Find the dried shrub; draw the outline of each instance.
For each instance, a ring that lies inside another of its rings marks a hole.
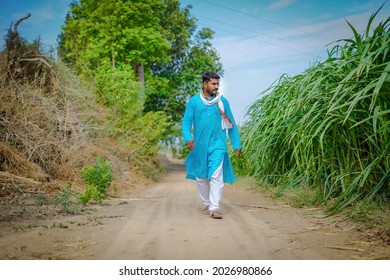
[[[53,65],[52,60],[46,55],[44,55],[41,46],[40,38],[29,44],[24,38],[20,37],[17,29],[19,24],[23,21],[29,18],[32,14],[27,14],[27,15],[19,19],[14,25],[10,27],[5,37],[5,49],[4,53],[5,61],[2,66],[6,71],[5,82],[11,84],[21,82],[33,84],[49,91],[52,86]]]
[[[16,33],[10,30],[4,51],[0,53],[0,196],[9,195],[17,189],[28,190],[34,192],[41,191],[50,192],[67,182],[72,182],[72,189],[81,194],[87,186],[80,177],[80,170],[85,166],[94,162],[96,156],[100,155],[112,162],[113,185],[125,189],[134,187],[142,178],[132,168],[129,158],[129,147],[117,141],[115,132],[118,128],[113,126],[108,117],[112,113],[109,108],[97,102],[94,86],[82,81],[76,76],[62,62],[50,63],[51,59],[42,53],[39,40],[29,44]]]
[[[24,156],[19,153],[15,148],[4,143],[0,143],[0,171],[6,172],[21,176],[24,176],[41,182],[46,181],[50,178],[39,166],[32,162],[27,160]]]

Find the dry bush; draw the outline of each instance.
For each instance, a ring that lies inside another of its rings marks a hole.
[[[8,195],[15,189],[50,192],[50,189],[56,190],[60,184],[64,185],[65,181],[72,182],[72,187],[81,191],[85,185],[78,174],[85,165],[93,164],[98,155],[110,161],[114,178],[114,183],[118,188],[133,186],[142,178],[132,171],[128,159],[128,150],[118,144],[116,140],[110,137],[111,126],[108,121],[107,114],[107,108],[97,103],[93,87],[89,88],[64,65],[60,62],[55,63],[40,52],[39,40],[30,45],[15,32],[11,32],[4,51],[0,53],[0,196]]]
[[[10,173],[21,176],[24,176],[41,182],[48,181],[49,177],[39,166],[28,160],[16,150],[16,148],[0,142],[0,171]]]
[[[41,167],[48,175],[57,177],[57,166],[67,159],[63,159],[64,149],[62,143],[66,142],[64,132],[59,129],[63,116],[63,101],[53,98],[48,98],[41,94],[39,90],[22,86],[14,86],[6,89],[0,93],[0,97],[3,101],[0,106],[0,113],[2,117],[0,121],[2,132],[0,139],[3,143],[8,143],[17,148],[22,152],[26,159],[35,163]]]
[[[41,47],[42,45],[39,38],[30,43],[27,42],[24,38],[20,37],[17,29],[19,24],[23,21],[29,18],[32,14],[27,14],[27,15],[19,19],[14,25],[10,27],[5,37],[5,45],[4,56],[5,60],[0,64],[3,64],[1,69],[4,69],[6,73],[5,78],[5,82],[10,84],[22,82],[32,84],[48,91],[50,91],[52,84],[53,64],[52,60],[48,56],[44,55]]]
[[[93,164],[97,155],[103,156],[111,162],[116,186],[125,187],[128,182],[122,171],[130,169],[127,159],[128,151],[107,136],[107,110],[96,102],[93,92],[88,88],[62,64],[58,63],[53,67],[52,88],[49,92],[39,87],[35,84],[14,81],[10,83],[1,82],[2,86],[0,93],[0,154],[0,171],[4,172],[0,177],[0,186],[8,186],[7,190],[18,185],[26,187],[36,186],[37,181],[45,181],[56,182],[71,181],[74,187],[79,189],[85,186],[78,173],[85,165]],[[38,186],[41,188],[46,187],[45,191],[50,191],[47,187],[55,188],[53,184],[44,183]],[[3,195],[10,193],[2,191]]]
[[[0,177],[0,185],[4,186],[31,185],[31,180],[44,181],[62,180],[72,181],[78,177],[79,171],[87,162],[92,162],[96,154],[102,154],[101,150],[93,145],[85,130],[83,122],[79,118],[75,104],[79,100],[73,100],[71,94],[83,88],[63,77],[64,73],[53,64],[49,71],[42,71],[40,76],[36,77],[34,82],[20,77],[16,78],[9,75],[6,62],[8,58],[3,52],[0,56],[0,107],[0,171],[4,171]],[[47,82],[43,83],[35,82],[41,80],[44,75]]]

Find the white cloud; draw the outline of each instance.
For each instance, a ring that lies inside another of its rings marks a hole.
[[[280,0],[276,2],[275,2],[266,8],[269,10],[275,10],[284,8],[289,6],[295,2],[297,1],[295,0]]]

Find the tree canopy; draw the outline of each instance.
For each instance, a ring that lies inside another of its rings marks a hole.
[[[59,48],[60,56],[67,61],[72,62],[78,67],[82,69],[88,66],[90,70],[108,62],[114,67],[121,64],[130,64],[139,63],[150,64],[156,62],[167,62],[168,58],[166,55],[170,47],[168,40],[163,35],[162,27],[159,23],[159,12],[164,6],[161,1],[155,0],[135,0],[131,1],[121,0],[81,0],[71,4],[62,33],[59,38]]]

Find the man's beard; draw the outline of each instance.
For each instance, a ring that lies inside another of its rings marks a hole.
[[[215,94],[213,90],[206,89],[208,94],[212,96],[214,96],[218,93],[216,93]]]

